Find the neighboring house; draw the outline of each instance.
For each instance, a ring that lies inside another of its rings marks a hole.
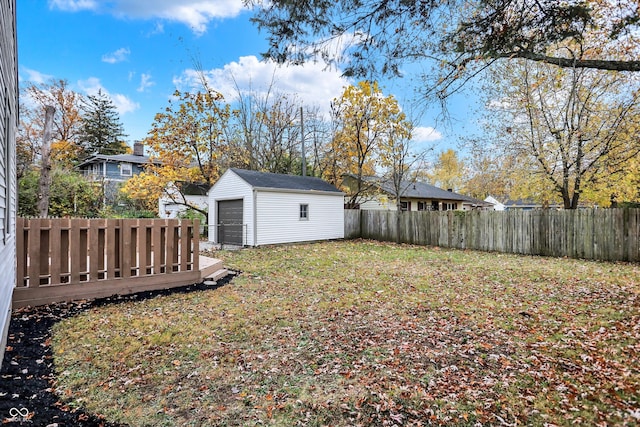
[[[158,213],[161,218],[178,218],[180,215],[188,210],[190,205],[208,212],[208,196],[209,186],[202,184],[182,183],[182,193],[172,183],[167,189],[167,194],[163,195],[159,200]]]
[[[144,155],[144,145],[139,142],[135,142],[132,154],[105,155],[101,154],[95,154],[90,156],[76,167],[84,176],[91,180],[100,182],[104,184],[105,202],[114,201],[117,197],[117,191],[122,183],[139,174],[144,171],[144,166],[150,162],[150,158]]]
[[[318,178],[259,172],[232,168],[226,171],[209,191],[209,240],[215,243],[249,246],[344,238],[344,194],[332,185]]]
[[[400,186],[400,203],[402,211],[436,211],[459,210],[490,209],[492,204],[456,193],[450,190],[446,190],[421,182],[403,181]],[[362,209],[381,210],[397,210],[397,200],[395,187],[391,181],[377,177],[364,177],[363,180],[368,188],[367,193],[358,207]],[[356,184],[356,178],[352,176],[345,176],[343,184],[352,189]]]
[[[136,142],[134,146],[133,154],[125,154],[111,155],[95,154],[90,156],[76,167],[85,176],[95,180],[111,181],[121,183],[144,171],[145,164],[149,163],[149,157],[144,155],[144,147],[142,143]]]
[[[4,357],[9,324],[11,316],[11,306],[13,290],[16,284],[16,224],[15,220],[16,208],[16,138],[18,118],[18,82],[17,59],[16,22],[16,0],[9,0],[0,2],[0,93],[3,106],[0,110],[0,366]]]
[[[543,204],[532,200],[526,199],[518,199],[516,200],[508,200],[504,202],[505,210],[520,210],[525,211],[525,210],[548,209],[562,209],[564,205],[555,203],[556,204]]]
[[[488,196],[488,197],[484,199],[485,202],[490,203],[493,205],[493,210],[498,211],[503,211],[506,209],[505,205],[492,196]]]

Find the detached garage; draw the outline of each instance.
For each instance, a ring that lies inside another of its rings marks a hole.
[[[242,246],[256,246],[283,243],[344,238],[344,194],[332,185],[318,178],[268,173],[232,168],[226,171],[209,192],[209,240],[215,243]]]

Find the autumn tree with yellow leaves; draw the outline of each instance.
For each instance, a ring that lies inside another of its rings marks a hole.
[[[637,183],[629,173],[640,155],[640,83],[637,78],[620,73],[576,68],[560,68],[552,65],[525,61],[510,61],[495,71],[490,93],[492,120],[498,146],[506,158],[516,159],[517,168],[513,169],[512,192],[539,198],[553,195],[568,209],[576,209],[582,201],[609,206],[609,200],[638,196]]]
[[[363,178],[376,175],[376,168],[381,165],[382,155],[393,156],[394,142],[401,143],[410,132],[410,124],[393,96],[385,96],[376,82],[362,81],[357,84],[346,87],[342,95],[332,101],[332,111],[335,122],[335,130],[325,155],[324,178],[335,185],[341,185],[343,176],[347,175],[351,177],[352,185],[345,187],[349,205],[355,206],[367,199],[367,194],[371,189],[372,183]]]
[[[144,201],[149,209],[155,209],[159,198],[164,195],[175,203],[181,204],[206,215],[205,210],[188,202],[184,190],[187,184],[201,184],[211,187],[226,168],[245,161],[245,150],[241,143],[234,139],[231,131],[230,122],[233,112],[220,93],[212,90],[204,90],[196,93],[176,91],[164,112],[157,114],[148,137],[144,141],[148,151],[151,163],[146,166],[145,171],[126,182],[121,190],[130,198]]]
[[[434,185],[444,189],[450,189],[457,192],[461,190],[463,182],[466,177],[466,169],[464,161],[458,157],[458,153],[453,149],[448,149],[440,152],[435,163],[428,174],[429,181]]]
[[[52,124],[51,160],[54,167],[69,168],[76,163],[82,151],[79,139],[82,121],[81,108],[84,98],[81,94],[72,90],[65,79],[53,79],[45,84],[26,83],[21,92],[20,119],[16,144],[17,148],[17,173],[19,179],[37,164],[39,160],[45,121],[45,108],[50,105],[56,109]]]

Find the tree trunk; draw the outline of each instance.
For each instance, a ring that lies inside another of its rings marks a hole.
[[[54,106],[45,106],[45,122],[41,155],[42,159],[38,191],[38,202],[37,206],[40,217],[47,217],[48,213],[51,179],[50,145],[52,134],[52,127],[55,110]]]
[[[401,204],[400,199],[401,198],[397,197],[397,205],[396,226],[396,243],[400,244],[401,243],[402,243],[401,235],[401,231],[402,217],[401,217],[404,213],[401,208]]]

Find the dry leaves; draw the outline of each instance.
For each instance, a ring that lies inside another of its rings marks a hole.
[[[113,420],[133,425],[162,424],[252,425],[259,423],[278,425],[570,425],[633,425],[640,422],[640,299],[639,266],[443,250],[360,241],[274,247],[216,254],[225,257],[228,266],[244,272],[230,284],[214,291],[171,296],[97,309],[60,324],[55,331],[54,352],[59,373],[59,390],[71,390],[80,404]]]

